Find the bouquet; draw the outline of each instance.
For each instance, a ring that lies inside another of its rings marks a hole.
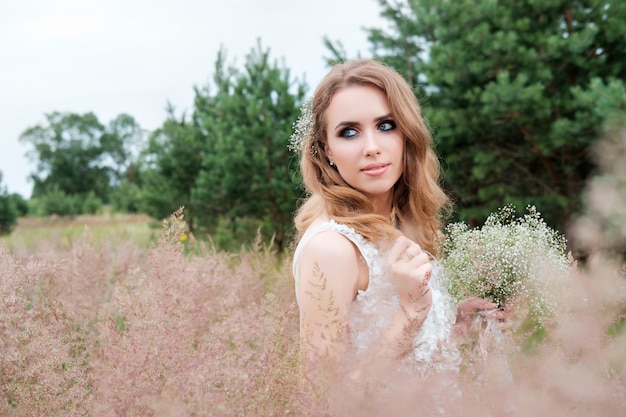
[[[565,238],[547,225],[534,206],[527,207],[525,216],[516,217],[513,206],[506,206],[495,213],[489,216],[482,228],[470,229],[465,223],[452,223],[446,229],[446,239],[443,244],[442,273],[441,283],[455,302],[472,297],[487,298],[492,300],[502,308],[513,302],[527,310],[534,319],[539,320],[551,315],[555,306],[558,287],[563,284],[568,272],[570,263],[566,254],[566,243]]]

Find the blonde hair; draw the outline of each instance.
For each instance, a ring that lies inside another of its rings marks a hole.
[[[429,130],[421,113],[420,107],[410,87],[398,73],[382,63],[372,60],[356,60],[334,66],[317,87],[311,103],[312,127],[303,147],[300,165],[304,184],[310,196],[300,208],[295,219],[295,225],[298,231],[298,240],[314,219],[325,213],[333,220],[351,227],[369,241],[391,240],[402,233],[433,253],[437,252],[435,242],[440,230],[443,209],[450,207],[450,200],[439,185],[440,167]],[[393,189],[393,210],[396,218],[392,219],[376,214],[370,201],[364,194],[348,185],[335,169],[330,166],[324,151],[326,142],[326,111],[335,93],[341,89],[352,86],[370,86],[380,89],[385,95],[392,115],[405,140],[403,160],[403,173]]]

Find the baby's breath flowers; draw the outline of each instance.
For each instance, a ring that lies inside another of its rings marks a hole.
[[[441,281],[454,301],[458,302],[469,297],[477,297],[491,299],[500,306],[505,306],[513,301],[526,309],[537,320],[552,314],[559,285],[563,283],[569,268],[565,238],[547,225],[535,207],[529,206],[525,215],[517,218],[513,206],[507,206],[490,215],[482,228],[470,229],[465,223],[454,223],[447,226],[444,244],[444,255],[441,262],[443,271]]]
[[[306,146],[309,145],[310,137],[312,133],[313,119],[314,119],[312,111],[312,97],[311,97],[304,100],[301,107],[301,115],[293,125],[294,131],[290,138],[290,142],[288,146],[289,150],[296,153],[303,152]]]

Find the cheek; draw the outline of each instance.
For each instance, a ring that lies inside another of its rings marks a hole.
[[[403,139],[402,138],[398,138],[398,140],[394,142],[392,152],[398,158],[401,160],[405,159],[404,158],[405,148],[405,144]]]
[[[350,162],[354,157],[358,157],[358,153],[353,147],[349,146],[351,142],[346,142],[342,143],[337,143],[333,144],[332,148],[329,146],[327,155],[331,155],[335,161],[341,161]]]

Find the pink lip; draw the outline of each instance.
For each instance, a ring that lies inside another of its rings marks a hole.
[[[361,169],[362,172],[367,175],[372,176],[378,176],[384,174],[387,170],[390,164],[384,163],[376,163],[374,164],[370,164]]]

